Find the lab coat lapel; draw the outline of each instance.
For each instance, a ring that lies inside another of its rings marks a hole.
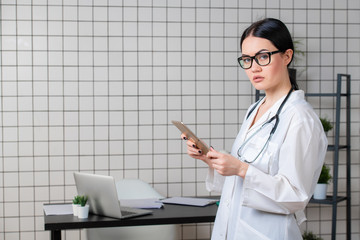
[[[246,130],[247,128],[247,134],[257,129],[262,125],[269,119],[275,115],[278,108],[282,101],[279,104],[279,100],[268,110],[264,113],[262,117],[252,126],[250,128],[251,123],[253,122],[257,112],[259,108],[263,103],[265,99],[264,97],[253,112],[249,117],[247,121],[247,125]]]
[[[278,100],[257,122],[250,128],[251,123],[252,123],[257,112],[259,108],[264,101],[266,97],[260,100],[256,107],[249,116],[243,123],[246,127],[244,131],[240,133],[239,137],[240,135],[239,141],[236,141],[235,144],[240,146],[246,139],[247,137],[251,136],[251,133],[255,131],[260,127],[269,119],[275,115],[278,109],[285,98],[287,96],[284,96]],[[304,92],[300,90],[296,91],[294,91],[290,96],[287,102],[291,102],[295,100],[293,99],[298,99],[298,93],[301,97],[301,94],[304,95]],[[285,111],[288,105],[289,104],[285,104],[281,112]]]
[[[253,129],[256,129],[272,117],[275,116],[275,115],[278,110],[280,106],[283,102],[286,96],[287,95],[285,95],[278,100],[262,117],[250,128],[249,127],[251,123],[252,123],[258,109],[261,105],[264,102],[265,98],[261,100],[261,101],[258,105],[254,111],[254,114],[251,114],[251,115],[248,120],[249,120],[247,124],[248,124],[247,128],[249,132],[250,131]],[[299,95],[303,94],[303,91],[299,90],[301,91],[296,91],[292,93],[291,94],[289,98],[283,107],[280,113],[280,114],[289,106],[288,102],[291,102],[294,98],[293,94],[294,95]]]

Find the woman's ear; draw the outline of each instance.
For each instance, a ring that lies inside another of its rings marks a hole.
[[[287,49],[284,53],[283,55],[286,67],[289,63],[290,63],[293,58],[293,53],[295,52],[291,49]]]

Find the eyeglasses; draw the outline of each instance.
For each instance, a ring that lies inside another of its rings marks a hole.
[[[276,50],[278,51],[268,52],[262,52],[258,53],[254,56],[250,57],[251,56],[243,56],[238,58],[238,62],[243,69],[248,69],[252,67],[253,60],[255,60],[257,64],[261,66],[265,66],[269,64],[271,61],[271,55],[281,52],[280,50]]]

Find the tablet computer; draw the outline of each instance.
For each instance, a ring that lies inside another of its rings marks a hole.
[[[173,120],[172,123],[189,139],[191,139],[202,152],[203,154],[207,154],[209,150],[209,147],[201,140],[182,122]]]

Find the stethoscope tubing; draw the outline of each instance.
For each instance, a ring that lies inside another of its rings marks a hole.
[[[258,159],[258,158],[267,147],[278,126],[280,119],[279,120],[279,115],[283,107],[284,106],[293,90],[293,88],[292,87],[281,104],[277,111],[275,115],[264,123],[263,123],[261,127],[243,142],[240,146],[237,152],[237,154],[240,160],[242,160],[247,163],[253,163],[254,161]],[[265,125],[271,123],[275,119],[275,123],[273,127],[267,140],[261,150],[254,159],[255,160],[249,161],[242,157],[241,154],[240,154],[245,145],[258,133],[263,129]],[[250,111],[247,118],[248,118],[255,108],[260,101],[250,110]]]

